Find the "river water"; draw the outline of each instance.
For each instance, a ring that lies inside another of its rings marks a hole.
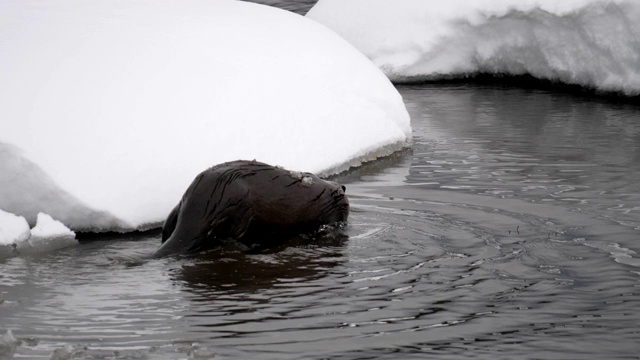
[[[292,243],[266,253],[247,254],[230,246],[215,252],[182,259],[138,260],[159,247],[160,233],[99,238],[51,253],[0,259],[0,336],[10,328],[18,343],[0,339],[0,357],[25,358],[152,359],[216,358],[269,359],[462,359],[640,359],[640,106],[546,90],[475,84],[424,84],[398,86],[412,117],[413,148],[341,175],[336,180],[346,185],[352,208],[349,224],[340,233]]]

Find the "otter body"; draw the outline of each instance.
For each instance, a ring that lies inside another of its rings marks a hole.
[[[283,236],[300,234],[313,232],[323,225],[347,221],[349,206],[344,187],[332,182],[324,180],[310,173],[293,172],[256,161],[234,161],[221,164],[208,169],[199,174],[186,191],[178,205],[171,211],[164,225],[162,235],[162,245],[154,256],[159,257],[173,254],[190,253],[208,249],[217,246],[220,240],[234,239],[248,245],[256,244],[268,246],[270,242]]]

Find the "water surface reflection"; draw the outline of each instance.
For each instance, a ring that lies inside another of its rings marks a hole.
[[[293,238],[283,242],[277,247],[255,251],[248,250],[241,244],[230,243],[220,248],[201,254],[197,254],[179,268],[171,272],[172,279],[187,290],[206,298],[215,298],[221,294],[242,293],[254,293],[290,283],[305,282],[316,280],[324,276],[344,260],[343,250],[349,237],[340,228],[313,236]]]

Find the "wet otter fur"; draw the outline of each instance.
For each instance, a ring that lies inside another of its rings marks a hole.
[[[162,245],[153,256],[160,257],[175,254],[192,253],[212,248],[220,244],[221,240],[233,239],[250,246],[255,244],[265,246],[283,237],[313,232],[322,226],[346,221],[349,213],[349,204],[345,192],[345,187],[322,179],[310,173],[295,172],[256,161],[238,160],[217,165],[206,170],[199,174],[188,188],[180,201],[167,217],[162,234]]]

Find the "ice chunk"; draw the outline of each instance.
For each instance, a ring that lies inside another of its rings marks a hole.
[[[40,212],[37,216],[37,225],[30,231],[31,235],[27,241],[18,244],[17,248],[18,252],[22,253],[45,252],[70,246],[79,244],[75,237],[75,232],[72,231],[62,223],[54,219],[49,215]]]
[[[40,239],[58,237],[75,238],[75,233],[59,221],[53,219],[49,214],[39,213],[37,217],[37,223],[35,227],[31,231],[31,240],[36,239]]]
[[[45,252],[78,244],[78,242],[75,238],[75,233],[59,221],[55,220],[47,214],[41,213],[37,214],[37,224],[33,229],[29,229],[27,221],[22,217],[0,210],[0,256],[41,252]]]
[[[0,209],[0,246],[4,246],[11,245],[28,240],[30,236],[30,229],[28,224],[24,217],[15,215],[4,211]]]
[[[52,353],[50,360],[68,360],[73,359],[75,354],[76,355],[83,352],[82,351],[75,348],[71,345],[67,344],[62,347],[55,349]]]
[[[10,328],[0,339],[0,359],[7,359],[12,358],[16,350],[19,341],[14,336]]]

